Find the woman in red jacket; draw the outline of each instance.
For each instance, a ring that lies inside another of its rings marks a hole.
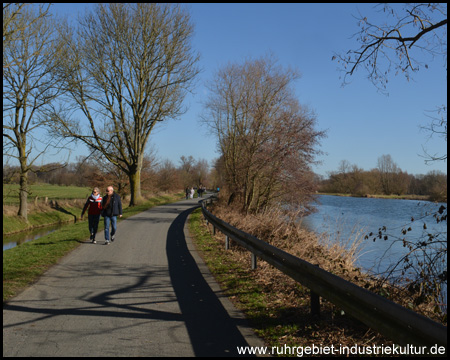
[[[102,209],[102,198],[99,192],[99,188],[95,187],[92,192],[92,193],[88,198],[84,206],[81,216],[81,221],[83,218],[83,216],[87,208],[89,207],[88,214],[88,219],[90,234],[90,239],[94,244],[96,243],[95,236],[97,232],[99,222]]]

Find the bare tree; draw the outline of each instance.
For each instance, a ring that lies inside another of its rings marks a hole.
[[[18,160],[20,167],[20,203],[18,215],[27,220],[28,173],[33,169],[32,164],[50,147],[56,144],[50,139],[46,139],[44,149],[38,152],[39,142],[36,136],[38,130],[42,128],[46,121],[41,115],[61,93],[61,86],[54,74],[54,70],[62,56],[62,50],[55,33],[55,22],[49,18],[40,15],[30,7],[21,6],[17,11],[8,25],[8,41],[4,41],[3,62],[3,154]]]
[[[392,17],[392,24],[375,24],[370,21],[370,16],[360,15],[359,20],[360,31],[356,35],[360,47],[356,50],[350,50],[344,55],[335,55],[332,59],[337,59],[342,65],[346,75],[352,75],[358,68],[362,67],[367,71],[369,79],[379,88],[385,90],[391,70],[395,70],[395,75],[402,73],[409,80],[412,73],[419,71],[420,67],[428,68],[428,64],[424,63],[420,57],[423,53],[430,55],[429,61],[438,56],[444,57],[444,64],[446,68],[447,44],[446,38],[447,18],[447,5],[443,3],[425,4],[410,3],[402,5],[402,10],[397,10],[397,5],[383,4],[381,10],[386,14],[387,20]]]
[[[182,188],[181,180],[179,174],[175,166],[170,160],[166,159],[157,167],[157,172],[156,176],[157,180],[157,186],[159,190],[167,192]]]
[[[24,30],[35,22],[48,15],[48,12],[51,5],[50,3],[43,3],[38,5],[38,11],[33,13],[34,18],[29,18],[27,22],[23,22],[22,17],[23,13],[27,11],[27,6],[32,5],[29,3],[3,3],[3,49],[7,46],[9,42],[17,41],[19,33],[24,34]],[[3,68],[7,68],[7,67],[20,64],[23,60],[19,58],[3,58]]]
[[[62,77],[69,92],[71,108],[55,110],[52,115],[57,132],[63,136],[80,140],[90,148],[99,152],[110,162],[124,171],[129,178],[131,195],[130,206],[137,204],[141,197],[140,177],[145,148],[154,126],[159,122],[174,118],[186,112],[182,105],[185,95],[192,87],[194,78],[200,72],[196,66],[198,55],[194,53],[191,44],[193,29],[189,15],[179,5],[167,4],[150,4],[146,3],[130,4],[111,3],[98,5],[94,11],[86,14],[80,21],[77,36],[73,36],[69,29],[65,35],[70,54],[62,71]],[[81,110],[83,116],[77,119],[73,116],[73,110]]]
[[[426,131],[429,135],[430,140],[433,136],[442,137],[447,143],[447,108],[444,104],[443,106],[438,107],[433,116],[430,115],[431,121],[427,126],[423,126],[422,129]],[[429,163],[435,161],[447,161],[447,152],[440,154],[436,153],[430,154],[424,146],[423,148],[425,160],[425,163]]]
[[[359,68],[363,68],[366,72],[370,81],[382,92],[386,92],[389,79],[393,70],[396,74],[403,74],[407,80],[411,79],[413,74],[421,69],[427,69],[432,61],[436,58],[442,58],[442,65],[447,69],[447,3],[408,3],[406,4],[385,4],[379,5],[386,16],[386,24],[377,24],[372,22],[369,15],[359,15],[358,24],[360,31],[355,34],[359,47],[355,50],[350,50],[344,54],[335,54],[332,59],[337,59],[344,73],[344,85],[347,81],[347,78],[355,73]],[[431,133],[447,139],[447,104],[437,105],[438,118],[434,118],[429,126],[423,128]],[[428,154],[425,149],[426,161],[447,160],[447,155]],[[443,74],[442,81],[446,81]]]
[[[396,163],[392,159],[391,155],[383,155],[377,159],[377,168],[379,172],[382,187],[385,194],[388,195],[392,194],[393,175],[397,172],[398,167]]]
[[[307,204],[305,200],[312,191],[313,185],[310,166],[317,151],[318,139],[325,134],[314,129],[316,119],[313,113],[299,104],[293,93],[292,82],[300,76],[292,69],[282,70],[271,56],[253,61],[249,60],[242,64],[231,64],[220,70],[209,85],[210,95],[205,105],[206,110],[203,118],[218,138],[226,184],[231,194],[230,201],[235,198],[245,212],[266,211],[276,200],[287,199]]]
[[[184,188],[192,186],[195,184],[194,176],[194,172],[195,160],[192,155],[187,157],[185,156],[181,156],[180,159],[180,165],[178,169],[183,182],[183,184]]]

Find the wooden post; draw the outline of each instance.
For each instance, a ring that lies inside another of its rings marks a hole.
[[[251,255],[251,264],[252,264],[251,266],[252,270],[258,269],[257,268],[257,258],[255,254],[253,252]]]
[[[225,239],[225,250],[229,250],[229,238],[226,234]]]

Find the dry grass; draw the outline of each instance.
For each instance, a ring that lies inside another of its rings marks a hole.
[[[257,271],[250,270],[251,261],[248,251],[234,244],[228,253],[232,259],[249,270],[244,276],[251,277],[264,294],[266,306],[261,315],[257,315],[254,326],[270,346],[282,346],[286,344],[291,346],[324,345],[370,345],[392,344],[389,340],[378,334],[356,320],[342,314],[340,309],[324,299],[321,299],[321,316],[313,316],[310,312],[310,295],[309,290],[264,261],[259,261]],[[237,212],[231,212],[229,207],[214,206],[213,214],[234,226],[263,240],[283,250],[314,264],[345,279],[355,281],[361,286],[371,280],[354,266],[358,247],[345,248],[336,244],[326,243],[329,239],[322,239],[302,228],[299,223],[280,210],[275,210],[269,214],[244,216]],[[224,235],[218,234],[215,239],[220,243],[224,242]],[[236,307],[246,308],[236,299]]]
[[[287,213],[279,209],[275,209],[268,213],[260,215],[243,215],[237,212],[233,212],[227,207],[223,207],[219,205],[214,208],[214,214],[225,221],[238,228],[272,245],[311,263],[319,266],[323,269],[346,279],[353,279],[357,277],[364,281],[368,280],[355,265],[359,251],[361,251],[360,242],[362,238],[359,234],[355,233],[356,241],[349,239],[337,242],[324,235],[319,236],[304,229],[299,221],[295,213]]]
[[[261,315],[251,316],[256,319],[255,328],[259,328],[265,339],[272,347],[286,344],[299,345],[321,344],[326,345],[388,345],[393,343],[358,321],[347,316],[342,316],[341,311],[325,299],[321,299],[321,316],[317,317],[310,314],[310,295],[309,290],[264,261],[259,261],[257,270],[251,271],[251,259],[248,251],[232,243],[231,251],[226,252],[232,261],[243,265],[245,276],[252,279],[263,294],[266,304]],[[425,304],[414,306],[403,289],[399,289],[385,283],[380,287],[377,280],[362,271],[355,264],[360,252],[364,250],[360,245],[363,240],[363,230],[355,226],[351,239],[332,239],[324,235],[318,236],[305,230],[298,220],[298,214],[285,212],[279,209],[260,215],[244,215],[219,202],[215,204],[212,213],[233,226],[313,264],[317,264],[323,269],[357,285],[373,291],[438,322],[443,322],[433,311],[435,304]],[[224,235],[216,234],[216,241],[223,247]],[[239,304],[240,299],[236,297],[236,305],[245,311],[245,305]],[[263,325],[259,324],[258,317],[261,317]],[[338,229],[341,224],[335,224]]]

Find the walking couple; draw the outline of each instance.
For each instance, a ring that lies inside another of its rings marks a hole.
[[[88,198],[82,211],[81,218],[82,219],[85,212],[88,208],[88,221],[90,233],[90,240],[95,244],[96,242],[95,237],[97,232],[100,216],[104,216],[104,226],[105,244],[108,245],[115,240],[115,235],[117,228],[117,216],[122,217],[122,205],[120,196],[114,192],[113,186],[108,186],[106,192],[107,193],[103,198],[100,194],[100,191],[98,187],[93,188],[92,194]],[[111,231],[109,230],[111,225]]]

